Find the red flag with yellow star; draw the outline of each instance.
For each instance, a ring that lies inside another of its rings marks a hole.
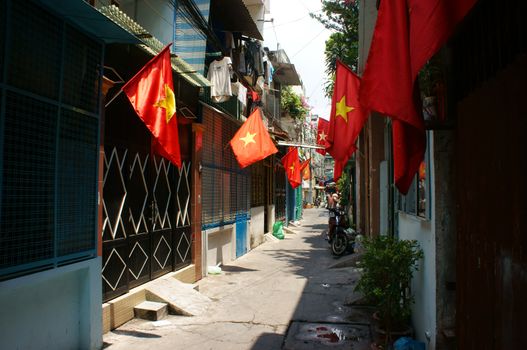
[[[318,119],[317,130],[317,135],[316,144],[320,146],[326,147],[327,141],[327,136],[329,132],[329,121],[325,119],[321,118]],[[325,155],[327,150],[323,149],[316,149],[316,152],[321,153],[319,154]]]
[[[152,59],[131,79],[123,86],[122,90],[127,96],[138,115],[153,135],[162,155],[181,168],[181,160],[176,112],[176,106],[169,49],[170,45],[168,45],[157,55]]]
[[[327,137],[326,151],[337,161],[346,163],[356,149],[355,143],[364,124],[367,118],[367,113],[361,109],[358,98],[360,83],[360,79],[354,74],[350,68],[341,62],[337,60],[336,69],[336,74],[329,125],[329,131]]]
[[[311,158],[308,158],[301,163],[300,168],[301,175],[303,180],[310,180],[311,176],[310,168],[310,164]]]
[[[301,166],[298,154],[298,150],[297,147],[290,147],[289,151],[281,160],[283,165],[285,169],[286,175],[290,184],[292,188],[298,187],[301,183]]]
[[[230,142],[234,154],[241,168],[245,168],[247,166],[265,158],[268,156],[278,152],[263,123],[260,110],[256,108],[253,112],[236,133]]]
[[[389,1],[381,1],[365,69],[362,78],[362,85],[360,93],[360,99],[364,107],[381,113],[392,118],[393,159],[394,165],[394,182],[400,193],[407,194],[424,157],[426,148],[426,136],[418,87],[415,83],[419,72],[423,66],[444,44],[453,32],[456,26],[465,16],[477,1],[471,0],[393,0]]]

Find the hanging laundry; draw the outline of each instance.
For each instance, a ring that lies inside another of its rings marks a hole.
[[[258,41],[249,41],[247,44],[247,50],[245,56],[246,63],[247,67],[247,72],[255,73],[256,77],[264,74],[263,59],[263,55],[265,54],[261,45]]]
[[[230,77],[232,69],[232,62],[230,57],[226,56],[221,59],[212,61],[209,67],[207,78],[212,84],[211,89],[211,97],[215,103],[224,102],[230,99],[232,93]]]
[[[247,89],[242,83],[238,82],[231,84],[233,94],[237,96],[238,100],[241,102],[244,107],[247,105]]]

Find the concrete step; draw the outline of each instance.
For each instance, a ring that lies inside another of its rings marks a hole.
[[[134,307],[134,317],[148,320],[155,321],[159,320],[166,316],[168,312],[167,304],[165,303],[149,301],[144,301]]]
[[[188,316],[202,315],[212,302],[209,298],[203,295],[194,289],[193,286],[179,281],[173,278],[160,278],[153,281],[145,288],[147,300],[168,303],[168,308],[170,313]]]
[[[285,227],[284,225],[283,230],[286,234],[297,234],[297,231],[296,231],[290,227]]]

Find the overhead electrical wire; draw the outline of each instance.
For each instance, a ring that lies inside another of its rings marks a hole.
[[[291,56],[291,58],[293,58],[302,51],[309,45],[318,37],[327,29],[325,28],[323,28],[316,36],[312,37],[310,41],[309,41],[300,49]]]

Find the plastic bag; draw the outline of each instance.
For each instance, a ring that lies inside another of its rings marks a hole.
[[[277,221],[273,226],[273,236],[274,236],[279,239],[284,239],[283,226],[283,222],[279,221]]]
[[[214,266],[208,266],[207,271],[208,274],[213,275],[217,275],[221,274],[222,270],[218,265]]]
[[[394,344],[394,350],[425,350],[425,343],[418,341],[408,337],[402,337],[395,341]]]

